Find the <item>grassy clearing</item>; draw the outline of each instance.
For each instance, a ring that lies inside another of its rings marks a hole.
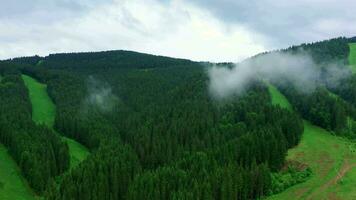
[[[335,99],[340,99],[340,97],[334,93],[329,90],[327,90],[329,94],[329,96]]]
[[[284,200],[285,199],[308,199],[331,199],[335,198],[346,199],[355,199],[356,190],[350,189],[355,187],[356,176],[354,164],[356,168],[356,156],[349,147],[354,144],[342,138],[334,136],[332,134],[321,128],[313,125],[306,121],[304,121],[304,127],[305,129],[300,144],[296,147],[288,151],[287,160],[293,160],[307,164],[313,172],[313,174],[310,179],[303,183],[291,187],[279,194],[269,197],[268,199]],[[286,98],[275,88],[273,86],[269,86],[272,97],[272,103],[281,105],[283,107],[290,108],[290,105]]]
[[[71,168],[75,167],[76,166],[82,161],[89,155],[89,153],[88,149],[74,140],[64,137],[63,138],[67,143],[69,147],[70,153],[70,157]]]
[[[349,63],[352,69],[353,73],[356,73],[356,43],[351,43],[349,44],[350,50],[349,58]]]
[[[0,143],[0,200],[30,200],[35,199],[33,194],[30,188],[27,183],[23,178],[20,173],[20,171],[17,166],[15,162],[9,155],[5,147]]]
[[[39,60],[37,64],[36,62],[36,66],[38,66],[43,65],[41,64],[45,61],[44,60],[40,60],[40,62]]]
[[[268,84],[268,88],[271,95],[272,100],[272,104],[274,105],[278,105],[291,111],[292,110],[292,106],[291,105],[284,95],[280,93],[276,87],[270,84]]]
[[[333,187],[332,181],[339,173],[344,166],[346,161],[356,163],[355,155],[351,155],[347,142],[343,139],[332,135],[327,131],[316,126],[311,125],[310,123],[305,121],[304,123],[305,127],[301,142],[296,148],[290,150],[288,153],[287,159],[294,160],[307,164],[312,169],[313,173],[312,177],[306,182],[296,185],[277,195],[271,197],[270,199],[286,199],[291,196],[295,196],[298,199],[324,199],[329,198],[329,195],[333,195],[329,189]]]
[[[31,100],[32,106],[32,117],[35,122],[39,124],[44,124],[49,127],[53,127],[55,116],[56,109],[54,104],[50,98],[47,93],[47,86],[38,82],[38,81],[26,75],[22,75],[23,80],[24,80],[26,85],[29,90],[29,95]],[[77,165],[86,158],[89,152],[86,148],[77,142],[65,137],[61,137],[66,141],[68,145],[71,158],[70,162],[71,164],[71,168]]]
[[[328,192],[338,197],[342,197],[343,200],[355,200],[356,198],[356,192],[351,192],[355,190],[356,186],[356,168],[354,168],[348,172],[341,181],[338,182],[334,187],[330,188],[330,189]]]
[[[22,75],[23,81],[24,79],[25,84],[29,90],[29,95],[31,100],[32,106],[32,118],[36,123],[40,124],[44,124],[50,127],[53,127],[55,116],[55,106],[48,95],[46,90],[47,86],[26,75]]]

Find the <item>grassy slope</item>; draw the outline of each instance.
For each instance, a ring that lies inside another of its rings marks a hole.
[[[353,73],[356,73],[356,43],[350,43],[349,45],[350,49],[349,60],[349,64],[351,65]]]
[[[38,82],[32,78],[28,76],[24,75],[22,75],[23,81],[24,79],[25,84],[29,90],[29,95],[31,100],[32,106],[32,118],[36,123],[40,124],[44,124],[50,127],[53,127],[55,115],[55,106],[47,94],[46,89],[46,85]]]
[[[345,139],[331,135],[332,134],[325,130],[313,125],[306,121],[304,121],[305,130],[303,134],[302,139],[299,145],[288,152],[287,159],[300,161],[307,164],[312,168],[313,174],[311,178],[305,182],[294,186],[279,194],[270,197],[267,199],[291,199],[292,196],[295,199],[326,199],[342,197],[341,199],[355,199],[356,190],[347,190],[355,186],[356,173],[352,171],[348,171],[345,176],[341,181],[336,180],[340,172],[341,172],[349,166],[356,163],[356,158],[355,154],[352,154],[349,147],[350,145]],[[272,98],[272,103],[276,104],[289,109],[292,108],[287,100],[277,89],[270,85],[269,88]]]
[[[0,200],[30,200],[34,199],[34,195],[31,190],[27,183],[23,178],[18,167],[15,162],[8,153],[6,148],[0,143]]]
[[[272,98],[272,104],[274,105],[278,105],[291,111],[292,110],[292,106],[291,105],[284,95],[279,92],[277,88],[270,84],[268,84],[268,88]]]
[[[26,75],[22,75],[23,79],[25,83],[28,88],[33,110],[32,117],[35,122],[40,124],[44,124],[50,127],[53,127],[55,115],[55,106],[50,98],[47,93],[46,89],[46,85],[40,83],[34,79]],[[71,157],[71,167],[76,166],[80,161],[84,160],[89,153],[87,149],[83,146],[77,142],[68,138],[62,137],[68,144]]]
[[[89,153],[88,149],[79,143],[74,140],[70,139],[66,137],[63,137],[63,138],[67,143],[69,147],[71,159],[70,158],[71,168],[72,168],[76,166],[82,161],[89,155]]]
[[[335,193],[340,197],[342,197],[342,199],[349,200],[355,200],[356,198],[356,192],[353,191],[355,191],[356,185],[356,168],[354,168],[348,172],[344,177],[335,187],[331,188],[330,188],[329,192]],[[353,192],[351,192],[352,190]]]

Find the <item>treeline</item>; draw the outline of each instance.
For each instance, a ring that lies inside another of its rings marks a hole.
[[[353,38],[349,38],[349,42],[351,43],[355,43],[356,41],[356,37],[351,37]]]
[[[341,82],[337,85],[328,84],[328,88],[330,88],[330,90],[334,92],[340,96],[345,100],[354,106],[356,106],[356,74],[354,74],[346,77],[340,81]]]
[[[128,188],[136,174],[140,173],[141,169],[140,164],[136,155],[129,146],[123,144],[116,140],[110,140],[112,141],[105,140],[98,150],[69,173],[62,177],[61,183],[58,187],[54,182],[47,191],[46,199],[121,199],[125,199]]]
[[[347,123],[347,118],[352,110],[347,110],[348,106],[340,99],[334,97],[324,88],[317,88],[314,92],[310,93],[304,93],[295,88],[290,86],[286,87],[280,86],[281,90],[302,115],[306,119],[310,121],[314,124],[322,127],[329,130],[335,131],[336,133],[340,133],[346,127]]]
[[[33,66],[38,64],[43,58],[37,55],[36,56],[22,57],[15,58],[7,60],[5,61],[7,62],[16,63],[14,64],[21,65],[31,65]]]
[[[35,191],[40,194],[45,190],[51,179],[67,170],[69,166],[69,161],[68,146],[51,130],[44,126],[34,124],[31,118],[31,114],[32,110],[27,88],[25,86],[19,72],[14,66],[9,67],[7,63],[0,63],[0,73],[2,77],[0,85],[0,142],[6,146],[10,154],[18,164],[24,176]]]
[[[191,61],[183,59],[176,59],[168,57],[161,56],[157,56],[129,51],[118,50],[116,51],[111,51],[79,53],[50,54],[49,56],[45,57],[41,66],[43,66],[54,69],[69,69],[86,70],[91,68],[103,70],[113,68],[139,68],[144,69],[177,65],[185,65],[190,63]]]
[[[355,107],[356,93],[355,75],[351,75],[351,71],[347,68],[349,49],[348,44],[349,40],[345,38],[337,38],[326,41],[308,44],[304,44],[299,46],[294,46],[285,50],[285,51],[295,53],[306,51],[310,54],[320,67],[320,78],[314,82],[315,89],[308,92],[303,91],[291,82],[287,80],[281,80],[275,81],[275,83],[293,105],[301,114],[305,118],[317,125],[332,131],[336,134],[354,138],[356,133],[350,128],[350,119],[356,119],[356,111]],[[346,65],[338,65],[336,71],[327,69],[327,67],[335,67],[335,65],[330,65],[330,63],[342,63]]]
[[[351,138],[352,139],[356,139],[356,76],[354,73],[353,75],[343,78],[340,82],[336,87],[333,85],[328,85],[329,90],[341,97],[341,98],[347,102],[344,102],[344,103],[348,116],[346,126],[347,124],[347,128],[348,129],[343,132],[346,136]]]
[[[336,38],[328,40],[326,40],[318,42],[301,44],[302,45],[293,46],[283,50],[283,51],[293,53],[299,53],[303,51],[309,54],[313,59],[316,63],[320,64],[321,67],[326,66],[331,63],[336,63],[338,62],[343,64],[347,64],[348,62],[347,60],[350,50],[348,45],[349,39],[348,39],[344,37],[339,37],[341,38]]]

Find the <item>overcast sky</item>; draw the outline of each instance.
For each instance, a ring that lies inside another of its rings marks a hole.
[[[122,49],[176,57],[187,58],[199,61],[237,61],[261,52],[274,49],[287,47],[291,45],[342,36],[356,36],[356,0],[202,0],[0,0],[0,59],[22,56],[39,55],[48,55],[48,53],[111,50]]]

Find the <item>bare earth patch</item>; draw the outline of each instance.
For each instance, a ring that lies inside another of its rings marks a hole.
[[[308,167],[308,165],[298,161],[294,160],[287,160],[284,165],[282,169],[280,170],[283,172],[287,171],[290,167],[291,167],[297,170],[298,171],[303,171],[307,169]]]
[[[308,188],[301,188],[299,189],[294,192],[296,199],[301,199],[308,190]]]
[[[331,200],[343,200],[341,198],[336,195],[336,193],[332,192],[333,193],[328,194],[328,199]]]
[[[320,189],[310,195],[307,199],[314,199],[315,195],[325,192],[327,189],[333,186],[338,183],[338,181],[342,179],[348,171],[349,171],[354,167],[356,167],[356,163],[352,164],[350,164],[348,160],[344,160],[346,161],[343,164],[343,165],[336,176],[332,179],[320,187]],[[337,194],[333,195],[332,192],[329,196],[329,197],[334,197],[328,199],[338,199],[336,195]]]
[[[321,177],[325,177],[332,168],[333,166],[334,161],[327,152],[322,152],[319,154],[319,158],[317,162],[320,165],[318,166],[323,166],[320,169],[320,175]]]

